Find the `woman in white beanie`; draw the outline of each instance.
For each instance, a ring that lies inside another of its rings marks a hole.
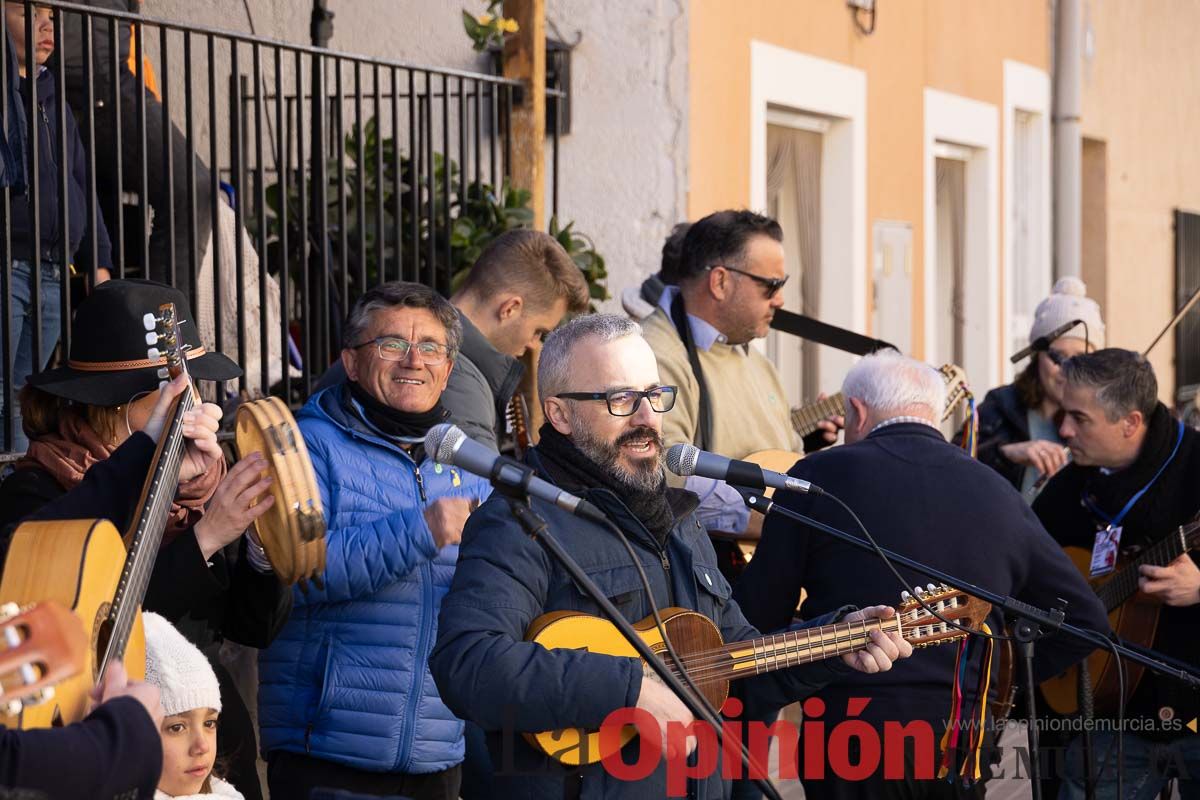
[[[242,794],[214,774],[218,722],[221,709],[221,694],[217,678],[205,655],[162,617],[153,613],[143,613],[146,647],[146,682],[159,687],[164,715],[160,730],[163,749],[163,768],[155,795],[156,800],[217,797],[243,799]]]
[[[1046,339],[1033,355],[1031,361],[1013,383],[990,391],[979,408],[979,436],[978,457],[1001,474],[1031,502],[1047,477],[1052,476],[1067,463],[1067,452],[1058,435],[1063,385],[1060,364],[1071,356],[1105,347],[1105,330],[1098,303],[1087,297],[1085,284],[1077,278],[1063,278],[1056,283],[1051,294],[1037,306],[1029,337],[1030,345]],[[1052,340],[1047,339],[1058,329],[1075,320],[1083,321]]]

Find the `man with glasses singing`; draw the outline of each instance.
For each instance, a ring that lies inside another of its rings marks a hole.
[[[342,357],[348,380],[315,394],[297,416],[314,467],[326,518],[327,563],[323,583],[295,593],[295,612],[284,629],[260,658],[259,719],[272,797],[305,798],[313,787],[330,787],[370,795],[457,799],[464,755],[463,725],[442,702],[426,665],[435,637],[438,608],[454,573],[464,522],[491,489],[485,479],[433,462],[420,445],[430,427],[448,419],[441,400],[462,341],[462,326],[456,308],[425,286],[395,282],[368,291],[354,305],[345,324]]]
[[[680,386],[680,401],[675,413],[664,420],[663,435],[668,445],[684,441],[738,460],[760,450],[802,451],[802,442],[792,425],[787,396],[774,365],[749,343],[767,335],[774,312],[783,305],[782,288],[787,281],[781,226],[773,219],[745,210],[725,210],[709,215],[691,225],[684,238],[674,285],[666,286],[653,313],[642,321],[646,339],[655,351],[663,381]],[[757,518],[751,519],[737,492],[724,484],[693,476],[683,485],[701,497],[700,518],[709,529],[729,531],[757,530],[761,524]],[[834,442],[841,419],[831,419],[806,443],[810,450]]]
[[[535,499],[531,506],[547,523],[551,532],[630,622],[650,615],[652,605],[686,607],[711,619],[728,643],[757,636],[731,597],[731,588],[718,569],[713,547],[695,515],[696,495],[666,486],[662,428],[684,399],[675,386],[661,382],[654,355],[635,322],[619,315],[580,316],[548,336],[539,362],[538,386],[546,417],[537,446],[528,452],[526,462],[544,479],[595,504],[629,542],[633,556],[613,531]],[[664,763],[639,783],[623,780],[598,763],[570,770],[533,749],[519,734],[569,727],[597,729],[612,711],[633,706],[646,711],[658,722],[660,737],[669,722],[690,723],[691,714],[669,689],[645,673],[639,659],[571,649],[550,650],[524,640],[531,621],[545,613],[566,609],[600,617],[601,610],[577,588],[565,570],[517,523],[505,498],[496,496],[467,521],[457,573],[443,604],[430,669],[449,708],[485,729],[495,771],[491,796],[554,800],[565,797],[646,798],[666,796]],[[866,651],[735,681],[734,691],[765,705],[781,705],[806,696],[849,668],[871,673],[889,669],[893,661],[912,652],[898,635],[875,632]],[[709,798],[729,796],[720,766],[689,782],[688,797]],[[844,617],[848,621],[891,616],[893,609],[879,605]],[[637,741],[621,755],[627,765],[637,761]],[[649,581],[652,599],[643,590],[634,557]]]

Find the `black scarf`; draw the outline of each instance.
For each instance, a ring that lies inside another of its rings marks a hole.
[[[366,421],[389,437],[411,440],[422,440],[428,431],[435,425],[446,421],[450,412],[442,406],[440,400],[430,410],[420,413],[406,412],[394,409],[378,400],[354,381],[347,380],[349,395],[361,405]]]
[[[632,487],[599,465],[580,450],[570,439],[559,432],[548,422],[541,427],[536,450],[553,482],[566,491],[576,493],[597,488],[607,489],[616,495],[662,546],[675,523],[675,514],[669,502],[664,479],[658,488],[649,490]]]

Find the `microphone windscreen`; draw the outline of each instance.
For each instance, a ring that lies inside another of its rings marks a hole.
[[[425,452],[432,455],[435,461],[445,464],[450,464],[455,451],[465,434],[461,429],[451,423],[442,423],[432,427],[427,433],[424,442]]]
[[[687,477],[695,474],[699,454],[701,450],[693,445],[685,443],[678,443],[668,448],[666,463],[667,467],[672,473],[682,477]]]

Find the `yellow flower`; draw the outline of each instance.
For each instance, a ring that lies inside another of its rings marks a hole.
[[[492,14],[484,13],[476,16],[476,21],[482,26],[487,26],[491,24],[493,20]]]
[[[516,33],[519,29],[519,23],[514,19],[508,18],[500,20],[500,31],[507,33]]]

